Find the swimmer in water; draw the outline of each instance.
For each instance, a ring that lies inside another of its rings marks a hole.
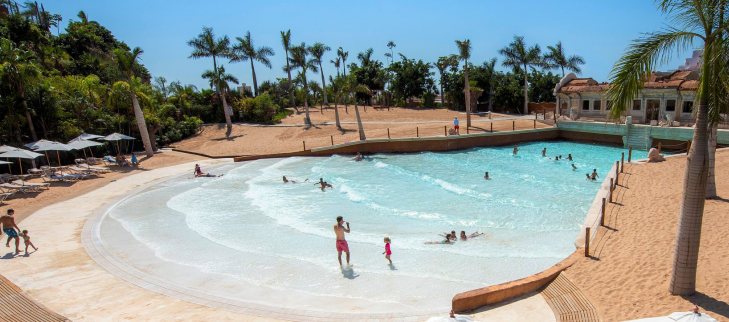
[[[485,174],[484,178],[485,180],[489,180],[490,179],[488,171],[486,171]]]
[[[573,171],[577,170],[577,167],[573,164],[571,164],[571,165],[573,169]]]
[[[546,147],[544,148],[543,148],[542,152],[542,156],[545,157],[546,157],[546,153],[547,149]]]

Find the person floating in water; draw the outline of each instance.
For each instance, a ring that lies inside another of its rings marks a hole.
[[[597,173],[596,169],[593,169],[593,171],[591,175],[591,179],[594,180],[596,180],[597,177],[599,177]]]
[[[362,154],[358,152],[354,158],[353,160],[356,161],[361,161],[365,158],[361,155]]]
[[[487,172],[486,170],[484,178],[485,180],[489,180],[490,179],[489,174],[488,170]]]
[[[423,244],[452,244],[451,238],[451,234],[448,234],[444,237],[446,238],[442,241],[432,241],[426,242]]]
[[[342,264],[341,257],[342,252],[346,252],[346,260],[348,267],[350,260],[350,253],[346,239],[344,233],[350,233],[350,227],[349,223],[344,221],[342,216],[338,216],[336,219],[337,223],[334,227],[334,230],[336,238],[336,249],[338,253],[338,260],[341,268]],[[344,224],[346,224],[346,228],[344,228]]]
[[[554,161],[559,161],[559,157],[557,156],[555,156]]]
[[[221,175],[215,175],[208,173],[203,173],[199,164],[196,164],[195,167],[194,173],[195,177],[214,177],[223,176]]]
[[[560,155],[558,157],[560,161],[562,159],[562,155]]]
[[[389,265],[392,265],[392,262],[390,257],[392,253],[391,250],[390,245],[391,241],[389,237],[385,237],[384,239],[385,247],[385,251],[382,253],[386,255],[385,258],[389,261]]]
[[[465,231],[461,231],[460,235],[460,239],[464,241],[470,238],[478,237],[479,236],[483,235],[483,233],[475,232],[467,236]]]
[[[545,157],[546,157],[546,153],[547,149],[546,147],[544,148],[543,148],[542,152],[542,156]]]
[[[568,159],[569,161],[573,161],[573,159],[571,155],[572,154],[568,154]]]
[[[516,156],[518,151],[519,151],[518,146],[516,145],[514,145],[513,151],[513,155]]]
[[[571,165],[573,169],[573,171],[577,170],[577,167],[573,164],[575,163],[571,164]]]
[[[298,183],[294,180],[289,180],[285,177],[287,176],[282,176],[283,183],[287,183],[289,182],[294,183]]]
[[[321,185],[321,191],[324,191],[326,187],[333,188],[333,186],[325,181],[323,181],[323,178],[320,178],[320,181],[318,183],[314,183]]]

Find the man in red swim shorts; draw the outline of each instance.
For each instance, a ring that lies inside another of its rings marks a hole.
[[[455,118],[454,116],[454,122],[453,120],[454,125],[454,129],[458,135],[460,134],[459,131],[459,121],[456,116]]]
[[[338,260],[341,267],[342,265],[341,256],[342,252],[346,252],[346,257],[347,265],[349,265],[350,258],[350,254],[347,242],[345,239],[344,233],[350,233],[350,228],[349,223],[344,221],[342,216],[336,217],[337,223],[334,227],[334,231],[336,236],[336,249],[338,253]],[[346,222],[346,228],[343,227]]]

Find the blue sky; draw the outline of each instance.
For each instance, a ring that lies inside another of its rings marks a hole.
[[[163,76],[169,81],[177,80],[204,88],[209,85],[199,76],[207,69],[212,69],[212,59],[188,60],[191,49],[186,43],[200,32],[203,26],[212,27],[217,36],[228,35],[232,41],[250,31],[255,45],[272,47],[277,54],[271,58],[273,69],[256,64],[258,82],[286,76],[282,69],[285,59],[279,31],[291,29],[293,44],[321,42],[333,48],[324,55],[327,62],[335,57],[336,48],[340,46],[350,52],[348,63],[356,60],[356,54],[372,47],[376,58],[383,61],[389,39],[396,43],[395,54],[402,53],[408,57],[434,62],[438,57],[458,52],[454,40],[469,38],[472,44],[472,61],[477,65],[495,56],[498,60],[497,65],[504,70],[498,50],[508,45],[514,35],[521,35],[529,45],[537,43],[543,50],[561,40],[568,55],[579,54],[586,62],[581,75],[606,82],[612,66],[632,40],[642,33],[660,30],[670,22],[656,9],[655,2],[646,0],[572,1],[525,0],[521,1],[316,1],[217,1],[159,0],[143,1],[56,0],[43,2],[46,10],[63,15],[63,27],[83,9],[90,20],[97,21],[112,31],[116,37],[132,47],[138,46],[145,50],[141,60],[154,76]],[[252,84],[249,62],[231,64],[226,62],[226,71],[238,77],[241,82]],[[689,51],[676,54],[661,70],[673,70],[691,55]],[[336,74],[334,66],[328,62],[324,67],[325,75]],[[320,77],[313,73],[307,77],[320,83]]]

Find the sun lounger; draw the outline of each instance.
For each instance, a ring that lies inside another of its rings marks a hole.
[[[0,204],[3,204],[5,200],[12,196],[16,192],[12,191],[10,192],[6,192],[0,193]]]
[[[39,189],[35,187],[25,186],[15,184],[7,183],[2,183],[0,186],[4,191],[17,191],[25,193],[35,191],[33,190]]]
[[[38,183],[30,182],[22,180],[15,180],[11,183],[18,185],[31,187],[42,188],[48,189],[50,184],[48,183]]]
[[[110,165],[115,165],[117,164],[116,159],[110,156],[105,156],[104,159],[105,164]]]
[[[97,172],[98,172],[98,170],[90,168],[91,167],[82,166],[84,167],[78,166],[69,166],[68,169],[77,173],[94,174]]]

